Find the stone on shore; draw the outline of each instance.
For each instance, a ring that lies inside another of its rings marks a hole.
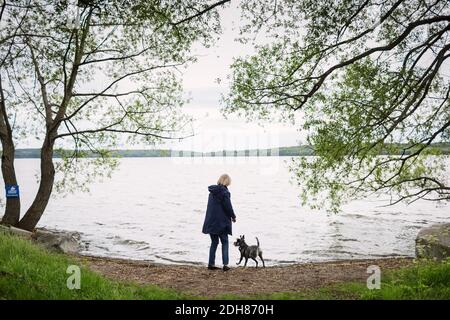
[[[6,233],[17,235],[31,240],[33,233],[29,231],[9,226],[0,225],[0,231]]]
[[[438,224],[427,227],[420,230],[417,236],[416,241],[416,256],[419,258],[435,259],[440,260],[450,257],[450,222],[445,224]]]
[[[42,229],[37,229],[33,235],[33,239],[39,244],[49,250],[55,251],[61,253],[78,253],[80,250],[80,234],[76,232],[59,231]]]
[[[41,229],[37,229],[33,232],[17,228],[16,227],[0,225],[0,232],[7,233],[19,236],[30,240],[34,240],[36,243],[49,250],[61,253],[69,253],[74,254],[79,252],[81,248],[80,234],[77,232],[62,231],[54,230]]]

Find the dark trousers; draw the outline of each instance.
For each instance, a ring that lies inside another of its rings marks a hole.
[[[227,234],[223,234],[219,235],[210,234],[211,239],[211,243],[209,255],[209,260],[208,265],[213,266],[215,265],[215,257],[217,248],[219,243],[219,239],[220,239],[222,252],[222,259],[223,265],[228,265],[229,261],[229,252],[228,254],[229,249],[228,236]]]

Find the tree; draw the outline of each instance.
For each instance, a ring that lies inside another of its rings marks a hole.
[[[17,180],[14,165],[14,146],[11,125],[7,113],[6,108],[5,95],[2,84],[2,74],[0,71],[0,138],[2,145],[2,150],[1,169],[5,185],[17,185]],[[20,213],[20,198],[7,198],[4,217],[2,221],[6,224],[14,224],[19,221]],[[2,52],[2,55],[0,63],[0,67],[2,69],[11,53],[10,46],[6,52]],[[3,2],[0,12],[0,23],[4,22],[5,11],[6,7],[6,2]],[[1,38],[0,45],[3,48],[8,38]],[[11,33],[6,37],[12,38]]]
[[[181,66],[196,59],[190,53],[191,44],[197,41],[208,46],[220,31],[217,8],[229,1],[194,1],[102,0],[78,1],[78,7],[67,1],[22,1],[3,2],[1,13],[0,44],[0,91],[1,95],[0,134],[2,145],[2,172],[6,184],[17,184],[14,168],[14,140],[36,137],[42,142],[40,162],[40,183],[35,199],[20,221],[20,200],[7,198],[5,213],[2,222],[29,230],[34,229],[46,207],[54,187],[85,186],[90,179],[108,174],[117,164],[105,150],[122,143],[153,143],[162,139],[175,139],[186,136],[189,119],[180,112],[184,100],[178,73]],[[65,153],[62,161],[55,165],[53,161],[54,149],[64,147],[74,152]],[[97,153],[98,158],[81,160],[88,151]],[[55,182],[55,174],[61,173],[59,182]],[[14,119],[26,119],[19,123]]]
[[[390,194],[390,205],[402,201],[411,202],[418,199],[449,200],[450,196],[446,158],[434,156],[440,154],[435,144],[439,142],[449,142],[450,111],[449,94],[450,88],[448,59],[450,55],[450,7],[447,1],[431,0],[385,0],[381,1],[361,0],[327,1],[323,0],[281,1],[262,1],[245,1],[242,6],[243,15],[247,22],[243,27],[241,40],[259,42],[253,55],[236,59],[232,66],[232,78],[230,94],[225,97],[224,113],[233,112],[243,115],[249,119],[279,116],[284,121],[300,122],[300,129],[307,132],[307,142],[313,146],[317,158],[296,158],[291,167],[300,187],[302,203],[337,211],[343,201],[373,194]]]

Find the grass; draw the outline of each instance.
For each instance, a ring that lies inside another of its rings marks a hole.
[[[224,295],[220,298],[227,299],[296,300],[349,300],[347,299],[369,300],[450,300],[450,258],[446,261],[439,262],[433,261],[416,261],[413,266],[399,269],[383,274],[380,289],[369,290],[365,283],[348,282],[317,289],[309,289],[302,292],[286,292],[255,295],[245,297],[234,295]]]
[[[382,283],[380,290],[370,290],[366,289],[361,291],[361,297],[365,299],[404,299],[425,300],[429,299],[450,300],[450,259],[442,262],[424,261],[418,261],[414,266],[395,271],[387,275],[387,281]]]
[[[73,290],[67,288],[67,279],[71,274],[66,273],[68,266],[78,264],[65,255],[51,253],[23,239],[10,235],[0,233],[0,299],[103,299],[107,300],[114,299],[191,299],[192,297],[172,290],[160,288],[156,286],[143,286],[135,284],[112,281],[80,265],[81,273],[81,288]]]
[[[69,265],[78,265],[75,261],[66,255],[51,253],[27,240],[0,232],[0,299],[171,299],[200,299],[205,297],[193,296],[154,286],[120,282],[108,279],[99,274],[81,265],[81,288],[77,290],[69,290],[66,284],[67,278],[71,275],[66,272]],[[221,299],[278,299],[282,300],[313,299],[441,299],[450,300],[450,259],[443,262],[421,261],[416,262],[413,266],[393,271],[382,275],[381,290],[368,290],[364,283],[344,283],[317,289],[311,289],[300,292],[291,292],[240,296],[228,294],[217,297]]]

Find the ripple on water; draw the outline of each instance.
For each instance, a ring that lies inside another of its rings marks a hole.
[[[158,255],[155,254],[154,257],[155,257],[163,261],[164,261],[177,264],[184,264],[199,265],[203,265],[203,263],[202,262],[186,260],[184,259],[177,259],[169,258],[164,256]]]
[[[339,241],[348,242],[358,242],[358,241],[357,239],[347,238],[342,238],[338,239]]]
[[[167,201],[164,203],[171,205],[180,206],[183,204],[179,202]]]
[[[343,236],[343,235],[339,233],[334,233],[336,234],[331,234],[331,237],[334,238],[339,238]]]
[[[130,246],[135,246],[148,245],[148,243],[144,241],[140,241],[131,239],[123,239],[123,238],[119,236],[115,236],[112,238],[115,245],[116,244]]]

